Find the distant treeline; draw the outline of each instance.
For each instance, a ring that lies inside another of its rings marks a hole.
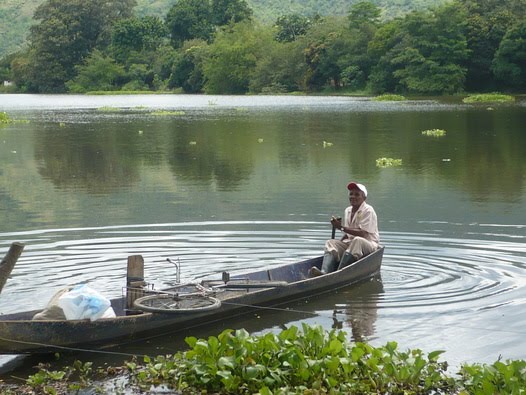
[[[0,58],[25,47],[26,43],[26,37],[33,22],[32,17],[37,7],[47,0],[1,0],[0,5]],[[280,16],[284,14],[290,14],[311,15],[315,14],[326,15],[346,15],[352,5],[361,0],[289,0],[285,1],[267,0],[247,0],[248,5],[254,10],[254,18],[265,23],[272,23]],[[382,10],[382,17],[387,20],[417,9],[426,9],[449,0],[371,0],[371,2],[379,6]],[[141,17],[149,15],[164,19],[170,9],[177,0],[137,0],[137,5],[134,9],[134,14]]]
[[[464,91],[524,91],[526,87],[526,0],[454,0],[430,10],[415,11],[391,20],[381,19],[381,9],[371,2],[354,2],[347,15],[339,17],[293,14],[281,15],[273,23],[263,24],[255,20],[253,11],[245,0],[178,0],[163,18],[152,16],[137,17],[133,15],[134,0],[48,0],[39,6],[34,15],[35,23],[28,37],[30,45],[26,49],[0,60],[0,80],[12,81],[13,85],[3,90],[40,93],[139,90],[226,94],[307,92],[333,90],[375,93],[434,94],[451,94]]]

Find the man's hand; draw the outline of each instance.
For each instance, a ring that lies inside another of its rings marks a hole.
[[[341,218],[339,218],[332,216],[331,218],[331,222],[332,226],[336,228],[337,229],[341,229],[342,225],[341,220]]]

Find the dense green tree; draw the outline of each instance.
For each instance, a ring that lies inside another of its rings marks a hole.
[[[147,16],[142,18],[134,17],[117,21],[112,28],[111,40],[113,53],[115,58],[121,61],[125,61],[132,51],[139,52],[156,50],[163,42],[163,40],[168,34],[163,22],[159,17]]]
[[[205,92],[210,93],[242,94],[248,92],[250,79],[254,71],[258,60],[266,50],[267,44],[272,41],[272,36],[263,34],[261,30],[248,22],[242,22],[223,29],[219,31],[214,41],[209,48],[209,55],[204,61]]]
[[[508,30],[500,44],[492,64],[492,70],[497,80],[501,82],[506,88],[516,90],[524,90],[526,87],[526,20],[524,20]]]
[[[150,89],[181,88],[186,92],[205,92],[222,93],[312,91],[329,88],[363,89],[367,83],[373,92],[399,92],[423,94],[452,93],[467,89],[474,91],[524,88],[524,21],[526,14],[526,0],[455,0],[441,7],[409,14],[393,20],[381,21],[380,15],[387,16],[385,0],[358,1],[350,3],[346,17],[307,18],[292,8],[272,25],[253,27],[252,12],[246,0],[177,0],[164,21],[156,17],[132,17],[132,10],[135,0],[45,0],[37,10],[28,49],[0,62],[0,78],[13,80],[21,92],[63,92],[67,87],[76,91],[96,89]]]
[[[170,10],[166,18],[166,24],[171,34],[172,42],[175,47],[181,46],[184,41],[196,38],[210,42],[213,34],[218,26],[223,26],[227,24],[235,23],[252,18],[252,12],[245,0],[179,0]]]
[[[2,81],[8,80],[12,80],[11,66],[11,62],[12,62],[15,56],[13,53],[12,55],[4,57],[5,58],[0,58],[0,83],[2,83]]]
[[[10,73],[11,79],[15,84],[17,88],[20,92],[28,92],[32,91],[31,87],[29,86],[30,82],[30,78],[29,77],[31,69],[30,64],[31,61],[29,51],[23,51],[25,52],[16,53],[10,63]]]
[[[1,0],[0,5],[0,57],[24,48],[24,40],[33,22],[31,18],[37,6],[46,0]],[[254,11],[254,18],[262,23],[271,24],[281,15],[295,13],[301,15],[343,15],[348,12],[349,8],[355,1],[329,0],[325,1],[301,0],[279,2],[274,0],[246,0],[248,4]],[[420,9],[449,1],[443,0],[370,0],[383,9],[383,16],[387,19],[402,15],[414,9]],[[138,17],[153,15],[164,18],[177,0],[137,0],[138,5],[133,9]]]
[[[342,61],[352,50],[352,40],[350,32],[342,18],[325,18],[322,22],[313,26],[305,37],[305,60],[307,67],[307,71],[305,77],[305,84],[307,91],[318,90],[328,85],[338,88],[341,87],[342,73]],[[346,62],[344,62],[343,67],[346,67]]]
[[[125,67],[127,79],[123,89],[128,90],[141,90],[164,89],[171,72],[174,56],[174,49],[168,44],[168,32],[162,20],[157,17],[148,16],[141,18],[136,17],[118,21],[114,26],[112,32],[112,52],[117,61]]]
[[[66,83],[69,91],[78,93],[83,92],[101,90],[114,90],[119,79],[123,79],[125,74],[124,68],[120,65],[116,64],[115,60],[109,57],[103,55],[100,51],[96,49],[88,56],[83,64],[76,66],[77,74],[74,79]]]
[[[513,26],[517,21],[526,18],[526,2],[522,0],[456,0],[466,11],[466,34],[470,55],[464,64],[467,68],[466,83],[466,89],[472,91],[493,90],[497,87],[491,71],[491,65],[501,41],[509,27]]]
[[[362,30],[366,28],[371,25],[374,26],[378,26],[380,22],[381,10],[378,6],[370,2],[365,1],[361,1],[354,4],[351,8],[348,16],[349,20],[349,24],[351,29],[356,28]]]
[[[371,44],[371,52],[385,50],[375,65],[370,81],[374,91],[383,92],[387,90],[422,94],[435,93],[453,93],[463,89],[466,70],[462,66],[468,55],[467,45],[462,23],[464,17],[457,5],[447,5],[432,12],[414,12],[388,26],[395,36],[389,36],[385,34],[387,30],[379,30],[379,34]]]
[[[65,90],[65,82],[73,78],[75,74],[75,66],[82,63],[85,58],[97,44],[104,42],[112,24],[120,18],[130,17],[135,0],[123,0],[109,2],[105,0],[48,0],[37,8],[34,17],[38,23],[32,27],[29,38],[31,43],[30,60],[30,71],[26,76],[31,79],[27,84],[31,90],[42,92],[60,92]]]
[[[350,34],[347,38],[349,51],[343,55],[338,62],[341,70],[341,83],[351,89],[359,89],[364,88],[369,77],[373,63],[371,57],[367,52],[368,46],[377,30],[380,25],[380,19],[381,11],[379,7],[369,2],[359,2],[352,6],[348,15]]]
[[[373,37],[369,43],[367,53],[373,65],[371,72],[368,78],[368,83],[373,92],[396,92],[397,88],[397,79],[393,76],[396,69],[392,60],[397,52],[403,47],[403,33],[400,20],[395,20],[382,24],[376,31]]]
[[[215,26],[223,26],[228,24],[241,22],[252,18],[253,12],[245,0],[211,0],[212,22]]]
[[[184,41],[196,38],[208,41],[210,40],[215,29],[215,27],[212,22],[212,12],[209,0],[179,0],[169,11],[166,18],[166,24],[171,35],[172,43],[175,47],[181,46]]]
[[[204,40],[194,39],[185,42],[178,55],[173,63],[172,70],[168,85],[169,88],[181,87],[185,93],[198,93],[202,92],[204,84],[203,65],[205,57],[206,59],[208,45]]]
[[[298,41],[291,42],[272,42],[257,61],[254,72],[251,76],[249,87],[251,92],[258,93],[281,93],[299,91],[305,90],[304,78],[307,68],[305,61],[303,42]]]
[[[158,47],[154,53],[152,53],[152,60],[150,64],[155,75],[152,88],[165,90],[168,86],[169,80],[172,74],[174,65],[179,55],[179,51],[175,49],[167,42]]]
[[[281,16],[277,19],[275,24],[277,31],[275,35],[276,41],[281,42],[290,42],[294,41],[299,37],[305,35],[308,30],[314,21],[310,18],[297,14],[290,14]]]

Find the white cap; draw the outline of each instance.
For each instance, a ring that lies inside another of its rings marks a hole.
[[[347,187],[349,191],[350,190],[356,188],[363,192],[366,198],[368,193],[366,188],[363,184],[352,182],[350,183],[349,183]]]

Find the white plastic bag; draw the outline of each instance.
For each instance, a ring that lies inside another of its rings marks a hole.
[[[97,291],[85,284],[81,284],[76,286],[68,292],[64,293],[58,300],[58,304],[63,310],[67,320],[85,319],[89,318],[93,322],[104,315],[106,311],[110,308],[111,304],[109,300]]]

